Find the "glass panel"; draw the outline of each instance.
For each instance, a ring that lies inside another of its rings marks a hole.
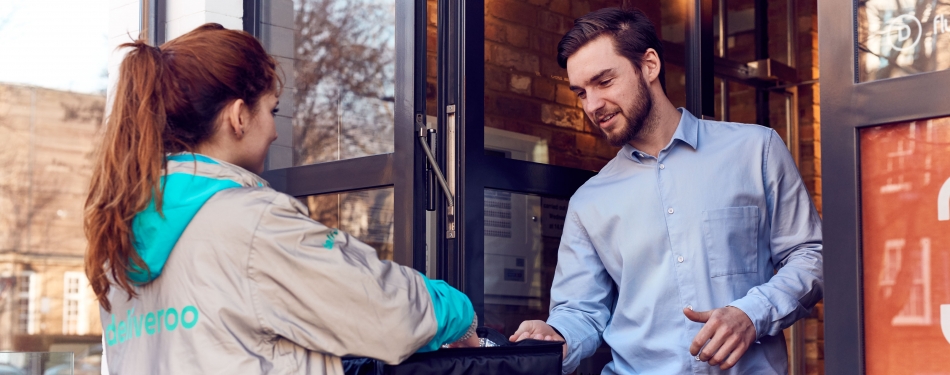
[[[755,60],[755,0],[730,0],[726,2],[727,20],[727,33],[726,44],[727,50],[726,55],[728,59],[735,61],[746,62]],[[772,1],[768,3],[770,7],[776,1]],[[771,23],[775,17],[770,17],[769,22]]]
[[[395,85],[395,2],[391,0],[294,0],[293,119],[293,162],[294,166],[393,152],[394,99]]]
[[[70,352],[0,352],[0,374],[6,375],[33,374],[56,375],[74,375],[74,353]],[[95,364],[94,368],[86,366],[81,362],[76,364],[75,369],[81,371],[77,374],[100,374],[99,362]],[[97,355],[101,359],[101,354]]]
[[[950,68],[950,3],[943,1],[919,0],[869,0],[857,2],[856,14],[857,34],[856,47],[857,57],[858,82],[864,82],[904,76],[913,74],[943,70]]]
[[[393,187],[340,193],[308,196],[299,198],[309,209],[311,218],[331,228],[337,228],[351,235],[376,249],[380,260],[393,260],[393,220],[394,216]]]
[[[557,255],[569,200],[564,199],[490,189],[484,189],[484,216],[485,272],[484,278],[485,326],[493,328],[506,335],[512,335],[523,320],[547,320],[550,306],[550,292],[557,263]],[[610,348],[605,345],[591,357],[582,361],[576,373],[598,373],[610,359]]]
[[[862,212],[862,245],[865,351],[867,374],[930,374],[945,373],[950,366],[950,269],[950,151],[950,117],[865,128],[860,131],[860,149]]]
[[[573,20],[596,9],[623,6],[625,2],[620,0],[592,2],[578,1],[485,0],[485,148],[495,155],[503,156],[536,162],[592,170],[598,170],[617,153],[618,149],[609,145],[599,130],[588,121],[574,93],[570,91],[566,71],[558,66],[556,59],[557,43],[573,25]],[[641,2],[637,4],[655,23],[662,38],[681,46],[684,41],[685,2],[666,1],[662,2]],[[685,76],[680,71],[667,64],[666,84],[675,105],[685,104]]]
[[[485,188],[484,208],[485,212],[485,325],[507,334],[512,334],[523,320],[534,319],[546,319],[550,302],[550,290],[557,261],[557,252],[568,203],[567,199],[558,199]]]
[[[728,82],[728,91],[730,110],[728,121],[740,123],[752,124],[756,124],[756,91],[754,87],[735,82]]]

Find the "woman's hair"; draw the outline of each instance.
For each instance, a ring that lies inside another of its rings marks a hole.
[[[218,24],[208,23],[159,47],[153,47],[140,40],[119,46],[132,48],[121,63],[111,112],[106,121],[106,130],[94,167],[89,194],[85,204],[84,230],[89,243],[85,263],[86,274],[101,305],[108,311],[112,309],[108,297],[110,278],[131,296],[137,295],[127,273],[133,270],[150,271],[135,249],[132,228],[133,218],[153,201],[158,212],[162,212],[162,187],[159,182],[164,170],[166,154],[193,150],[214,133],[219,114],[229,103],[241,98],[253,112],[264,94],[278,92],[281,85],[274,60],[254,37],[245,32],[226,29]]]

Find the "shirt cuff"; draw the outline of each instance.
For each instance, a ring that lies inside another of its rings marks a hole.
[[[756,340],[758,340],[768,332],[771,320],[769,316],[772,307],[768,300],[755,295],[748,295],[727,305],[737,308],[746,314],[752,322],[756,331]]]
[[[562,362],[562,373],[568,374],[574,371],[582,358],[582,353],[585,351],[583,347],[590,338],[585,335],[582,330],[579,330],[572,326],[570,319],[560,319],[556,316],[553,316],[548,319],[547,323],[565,339],[567,346],[567,355]]]

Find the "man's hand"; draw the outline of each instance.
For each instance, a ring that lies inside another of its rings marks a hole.
[[[720,369],[725,370],[734,366],[754,341],[756,337],[756,330],[750,318],[741,310],[734,307],[728,306],[708,311],[696,312],[688,308],[682,310],[687,318],[694,322],[705,323],[703,327],[693,340],[690,346],[689,350],[692,355],[712,366],[719,365]]]
[[[566,342],[562,346],[562,359],[567,357],[567,349],[566,340],[561,336],[549,325],[543,321],[539,320],[531,320],[522,322],[518,329],[509,339],[509,341],[516,342],[526,339],[531,339],[547,341],[551,341]]]

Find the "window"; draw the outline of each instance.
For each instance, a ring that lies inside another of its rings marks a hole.
[[[82,335],[87,333],[88,329],[88,325],[87,310],[83,308],[86,286],[86,278],[84,274],[80,272],[66,272],[64,276],[63,327],[63,334],[72,335]]]
[[[20,334],[32,334],[36,332],[36,311],[37,307],[36,298],[36,286],[37,278],[33,272],[27,271],[17,277],[15,289],[16,303],[16,332]]]

